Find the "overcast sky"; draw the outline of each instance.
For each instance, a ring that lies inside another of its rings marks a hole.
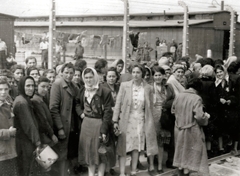
[[[55,0],[56,4],[56,15],[78,15],[111,14],[123,14],[123,0]],[[49,15],[50,10],[50,6],[51,0],[0,0],[0,13],[6,13],[11,15],[20,16],[44,16]],[[178,1],[176,0],[129,0],[130,10],[130,14],[141,13],[162,13],[165,9],[165,12],[183,12],[183,8],[178,5]],[[215,11],[220,9],[221,0],[187,0],[183,1],[189,6],[189,12],[200,11]],[[240,14],[240,0],[224,0],[225,5],[231,5],[234,10]]]

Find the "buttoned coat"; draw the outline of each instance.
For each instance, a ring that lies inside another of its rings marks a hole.
[[[114,110],[113,121],[118,121],[119,123],[119,129],[120,129],[122,133],[118,138],[117,150],[117,154],[120,156],[126,156],[126,134],[129,116],[130,114],[131,105],[132,101],[132,89],[133,81],[127,81],[129,82],[125,82],[121,83],[120,89],[117,98]],[[158,150],[158,146],[157,142],[156,133],[152,112],[153,112],[153,87],[145,82],[143,82],[144,92],[144,97],[145,119],[145,125],[144,123],[145,128],[146,142],[146,147],[147,155],[153,155],[157,154]]]
[[[74,88],[72,91],[70,88],[63,78],[58,78],[53,84],[51,90],[51,94],[49,107],[50,109],[51,115],[53,119],[53,124],[57,131],[61,129],[63,129],[65,133],[66,137],[64,140],[59,140],[58,144],[55,145],[55,147],[59,156],[59,160],[63,159],[67,159],[68,147],[69,140],[70,128],[72,116],[73,105],[75,97],[77,94],[78,90],[77,86],[73,83]]]

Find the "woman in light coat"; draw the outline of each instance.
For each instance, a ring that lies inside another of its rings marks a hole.
[[[143,80],[145,72],[144,67],[138,64],[133,66],[132,72],[133,80],[131,81],[122,83],[118,94],[114,110],[113,120],[115,129],[119,129],[122,133],[118,138],[117,149],[117,154],[120,158],[120,176],[125,176],[125,169],[126,153],[131,151],[132,155],[132,162],[131,175],[136,175],[136,170],[139,153],[140,151],[145,150],[145,145],[146,147],[147,155],[152,157],[158,153],[158,148],[156,134],[152,112],[153,112],[153,88]],[[152,176],[154,168],[153,163],[150,163],[149,172]]]
[[[208,162],[206,147],[205,142],[205,136],[203,131],[202,126],[206,126],[208,122],[209,114],[203,111],[203,105],[202,100],[198,93],[201,89],[202,84],[199,78],[193,76],[193,77],[189,79],[188,85],[188,89],[181,93],[176,96],[172,106],[172,113],[174,113],[176,118],[174,130],[175,148],[175,152],[174,156],[173,165],[179,169],[179,172],[182,172],[187,175],[191,172],[199,172],[205,176],[209,175]]]

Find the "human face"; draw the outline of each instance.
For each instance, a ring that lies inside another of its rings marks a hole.
[[[164,76],[165,75],[163,75],[159,72],[155,72],[154,76],[153,77],[156,84],[160,84],[161,83]]]
[[[132,71],[132,76],[134,81],[138,81],[142,79],[142,72],[140,68],[136,67],[134,67]]]
[[[74,75],[73,78],[73,82],[78,83],[80,82],[81,74],[81,72],[77,70],[76,70]]]
[[[217,69],[216,72],[216,77],[219,79],[224,79],[225,74],[223,73],[225,72],[220,69]]]
[[[146,71],[146,73],[144,78],[147,82],[150,78],[150,74],[149,71]]]
[[[108,71],[107,74],[107,75],[106,79],[108,84],[112,85],[116,83],[117,77],[116,72],[112,71]]]
[[[90,72],[90,73],[85,74],[84,76],[85,84],[90,87],[92,87],[94,84],[94,77],[93,73]]]
[[[177,69],[173,74],[177,80],[181,80],[184,74],[184,70],[182,69]]]
[[[71,82],[73,78],[74,72],[73,68],[69,68],[68,67],[64,68],[64,71],[62,72],[62,76],[65,81],[67,82]]]
[[[165,70],[165,75],[167,80],[169,78],[171,74],[171,70]]]
[[[105,66],[105,67],[101,69],[101,73],[104,74],[106,74],[108,69],[108,65]]]
[[[51,84],[55,81],[55,76],[56,78],[55,73],[47,73],[46,77],[49,79]]]
[[[30,72],[30,76],[34,78],[35,82],[38,82],[39,76],[39,74],[38,70],[33,70]]]
[[[21,69],[16,69],[14,73],[14,77],[16,81],[19,81],[20,79],[23,75],[23,70]]]
[[[33,96],[35,87],[34,86],[34,81],[31,79],[27,79],[25,83],[25,88],[24,86],[25,94],[30,97]]]
[[[35,66],[36,68],[37,64],[35,59],[29,59],[27,65],[28,68]]]
[[[14,78],[7,78],[8,83],[11,87],[14,83]]]
[[[123,69],[123,64],[118,64],[116,68],[118,73],[121,73]]]
[[[42,83],[38,84],[38,94],[43,97],[48,93],[50,83],[46,82],[40,82]]]
[[[9,92],[9,88],[7,84],[0,84],[0,100],[3,101],[7,98]]]

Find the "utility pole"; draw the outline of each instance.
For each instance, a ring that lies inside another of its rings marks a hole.
[[[182,52],[182,56],[187,56],[189,55],[188,50],[189,46],[188,48],[189,36],[189,26],[188,7],[185,2],[181,1],[178,1],[178,4],[184,8],[184,19],[183,34],[183,43]]]
[[[125,64],[126,64],[127,59],[127,55],[129,46],[128,47],[129,39],[129,4],[128,0],[123,0],[124,2],[124,19],[123,34],[123,38],[122,53],[122,58]],[[125,65],[123,72],[125,73],[126,71],[126,67]]]
[[[230,11],[231,16],[230,21],[230,32],[229,30],[230,34],[229,46],[229,50],[228,57],[234,56],[235,55],[234,51],[235,45],[234,47],[235,43],[235,38],[236,22],[236,14],[234,10],[231,6],[226,5],[226,9],[229,11]]]
[[[53,68],[53,60],[56,61],[55,54],[55,50],[56,42],[55,44],[56,38],[55,39],[56,23],[56,18],[55,13],[56,15],[55,8],[55,0],[51,0],[51,9],[49,19],[49,41],[48,58],[48,68],[51,69]]]

